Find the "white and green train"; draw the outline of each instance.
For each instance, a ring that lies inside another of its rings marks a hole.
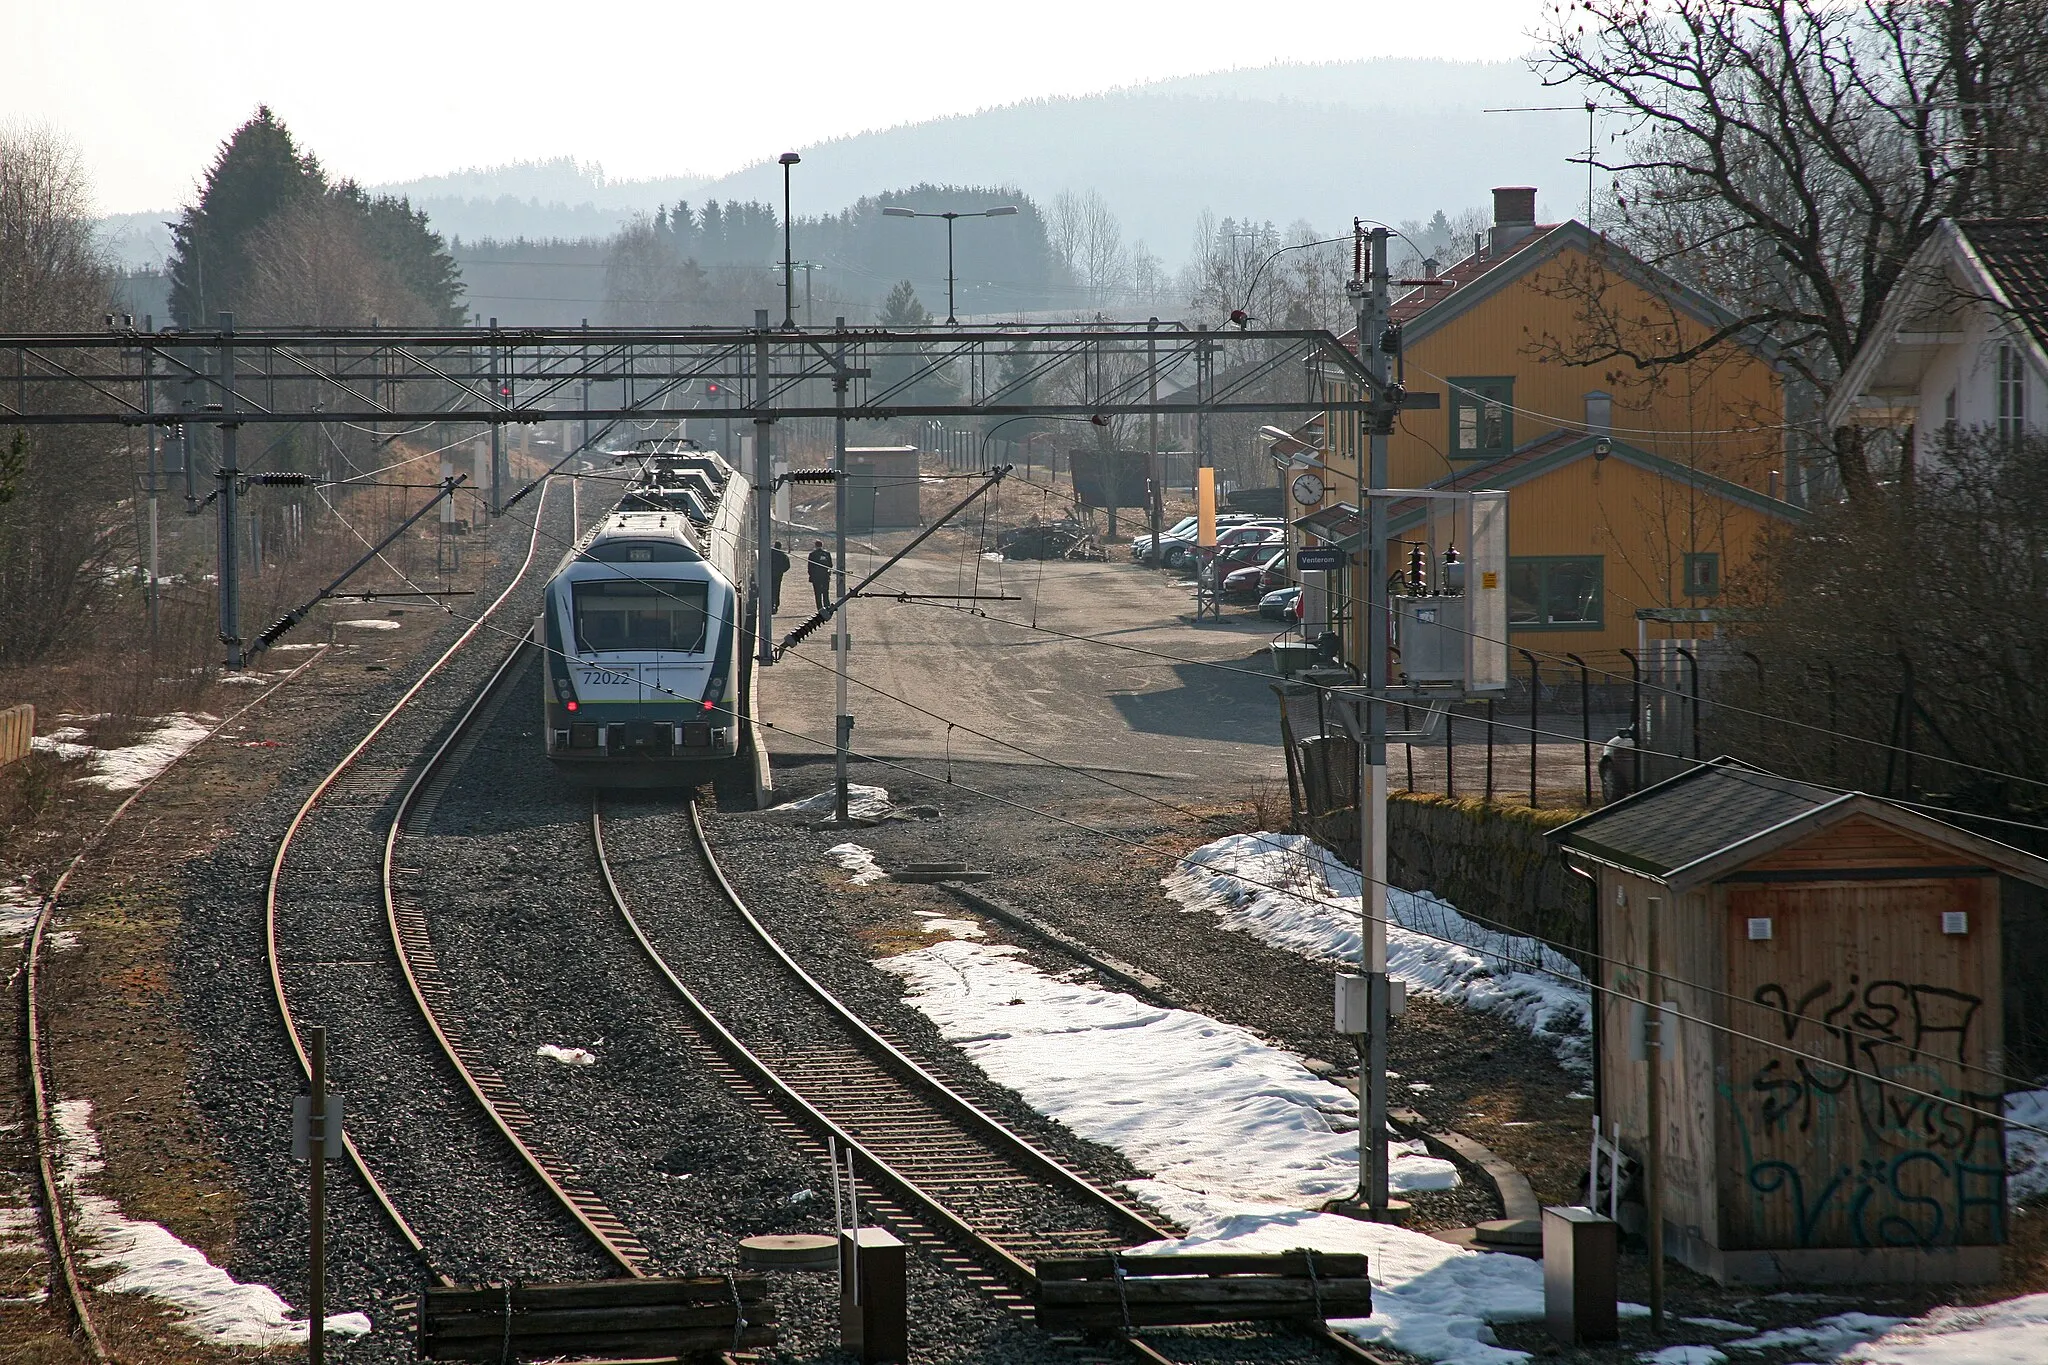
[[[639,788],[692,787],[751,773],[753,736],[750,655],[752,642],[742,584],[751,585],[752,500],[747,479],[727,469],[703,521],[677,510],[615,510],[565,557],[548,584],[535,638],[544,645],[544,731],[546,756],[565,776],[584,786]]]

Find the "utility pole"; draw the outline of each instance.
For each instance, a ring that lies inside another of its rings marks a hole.
[[[502,424],[494,419],[489,426],[490,465],[489,470],[490,484],[488,506],[491,515],[496,516],[502,507],[503,485]],[[501,407],[500,353],[496,343],[497,318],[491,317],[489,325],[493,334],[490,345],[489,362],[492,408]]]
[[[754,489],[756,522],[755,615],[757,623],[757,661],[762,668],[773,664],[772,577],[773,506],[774,491],[771,446],[773,419],[762,415],[768,407],[770,379],[768,309],[757,309],[755,315],[754,378],[755,434]]]
[[[1389,317],[1388,230],[1374,227],[1370,236],[1370,280],[1359,294],[1358,350],[1373,387],[1367,442],[1365,609],[1359,619],[1365,662],[1365,716],[1359,795],[1361,826],[1360,856],[1362,929],[1359,970],[1366,980],[1368,1026],[1360,1127],[1361,1195],[1373,1221],[1387,1221],[1390,1207],[1387,1139],[1387,1034],[1390,1018],[1387,960],[1387,687],[1389,683],[1386,500],[1375,493],[1388,486],[1388,439],[1395,414],[1386,394],[1387,355],[1380,342]]]
[[[835,621],[834,646],[836,700],[835,719],[835,820],[842,828],[848,819],[848,761],[853,720],[848,705],[848,656],[850,601],[846,599],[847,511],[848,494],[847,429],[844,413],[849,379],[846,371],[845,318],[835,318],[835,330],[842,338],[836,347],[837,372],[834,379],[835,401],[835,511],[834,600],[840,602]]]
[[[1147,322],[1147,351],[1148,399],[1153,409],[1148,415],[1148,472],[1150,483],[1150,531],[1154,563],[1163,563],[1163,497],[1164,471],[1159,446],[1158,417],[1158,379],[1155,331],[1159,319],[1152,317]]]
[[[1644,1047],[1647,1061],[1646,1134],[1643,1148],[1646,1203],[1646,1236],[1649,1261],[1651,1324],[1653,1333],[1661,1335],[1665,1328],[1662,1163],[1663,989],[1660,969],[1659,934],[1662,906],[1660,897],[1645,898],[1646,995]]]
[[[310,1241],[309,1256],[308,1365],[321,1365],[324,1359],[325,1277],[325,1165],[327,1157],[326,1035],[324,1025],[309,1028],[310,1113],[308,1126]]]
[[[223,337],[218,354],[218,381],[220,389],[220,453],[216,472],[217,494],[217,559],[219,603],[219,637],[227,650],[226,667],[239,671],[244,665],[243,641],[239,633],[239,486],[234,355],[232,311],[218,313],[218,327]]]
[[[153,421],[146,426],[147,456],[146,488],[147,508],[145,571],[145,596],[152,652],[157,646],[160,622],[159,555],[159,498],[161,478],[161,458],[160,434]],[[143,374],[143,404],[145,412],[154,415],[154,349],[145,347],[142,358]],[[145,317],[144,331],[153,332],[153,318]]]

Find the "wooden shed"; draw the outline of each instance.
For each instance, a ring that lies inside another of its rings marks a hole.
[[[1603,1123],[1640,1162],[1644,1148],[1650,1065],[1639,1042],[1648,986],[1647,915],[1657,914],[1663,1026],[1661,1151],[1666,1252],[1722,1282],[1984,1282],[1997,1278],[2006,1228],[2002,1097],[2006,1067],[2002,935],[2006,909],[2048,882],[2048,861],[1868,794],[1836,792],[1718,759],[1551,832],[1566,861],[1596,882],[1596,1090]]]
[[[848,486],[848,532],[863,535],[876,530],[922,527],[920,502],[919,448],[911,445],[876,447],[849,447],[845,454],[850,475]]]

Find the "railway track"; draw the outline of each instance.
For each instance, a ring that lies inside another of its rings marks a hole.
[[[771,1125],[821,1156],[828,1141],[852,1150],[870,1195],[865,1207],[1006,1305],[1023,1313],[1036,1286],[1032,1258],[1115,1249],[1172,1233],[1084,1179],[989,1116],[879,1034],[797,963],[747,906],[718,863],[694,802],[683,813],[693,856],[661,860],[661,901],[689,907],[696,941],[680,943],[677,923],[652,927],[630,898],[610,846],[601,800],[592,801],[592,841],[612,903],[651,964],[669,984],[698,1026],[692,1050]]]
[[[266,892],[265,939],[273,997],[303,1075],[311,1079],[302,1018],[321,1016],[340,1024],[330,1045],[345,1072],[394,1068],[388,1037],[381,1054],[351,1056],[354,1031],[363,1031],[364,1006],[385,996],[377,976],[385,961],[349,956],[369,952],[380,938],[395,954],[411,1016],[392,1032],[425,1029],[435,1056],[398,1059],[421,1089],[431,1091],[451,1070],[464,1097],[458,1119],[473,1122],[478,1114],[519,1163],[514,1174],[450,1132],[420,1132],[417,1141],[464,1153],[468,1164],[452,1176],[463,1185],[460,1213],[495,1222],[539,1191],[551,1205],[557,1268],[586,1269],[592,1260],[631,1277],[648,1273],[649,1251],[578,1177],[573,1167],[536,1140],[532,1117],[462,1035],[419,903],[409,894],[418,870],[403,862],[408,843],[450,779],[479,720],[501,703],[529,645],[515,645],[439,739],[440,722],[412,715],[426,686],[483,634],[494,615],[526,585],[540,555],[549,497],[544,489],[523,560],[499,595],[314,787],[279,840]],[[380,1154],[357,1143],[374,1098],[359,1091],[350,1096],[350,1130],[343,1139],[347,1160],[397,1235],[417,1259],[446,1283],[441,1269],[462,1232],[447,1233],[458,1200],[433,1198],[407,1150],[386,1137]],[[444,1226],[442,1244],[432,1248],[399,1205],[430,1206]],[[580,1233],[583,1257],[559,1245],[563,1217]],[[430,1127],[437,1114],[411,1115],[414,1127]],[[401,1178],[412,1186],[403,1200],[389,1186]]]

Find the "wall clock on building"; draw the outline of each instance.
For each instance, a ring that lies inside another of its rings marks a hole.
[[[1312,471],[1304,471],[1296,476],[1291,485],[1293,499],[1299,504],[1305,506],[1314,506],[1321,502],[1325,493],[1325,485],[1321,477]]]

